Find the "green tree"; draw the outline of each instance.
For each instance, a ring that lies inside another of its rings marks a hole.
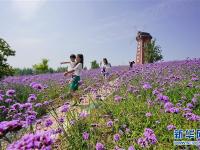
[[[163,59],[163,57],[161,53],[162,51],[160,46],[156,44],[156,40],[155,39],[153,40],[149,43],[146,44],[144,53],[144,57],[145,63],[153,63],[155,62]]]
[[[99,65],[96,60],[95,60],[91,62],[91,69],[94,69],[99,68]]]
[[[44,73],[48,72],[49,68],[48,64],[49,60],[47,59],[42,59],[42,62],[38,64],[33,65],[33,69],[34,69],[36,73]]]
[[[56,71],[57,72],[64,72],[68,70],[68,67],[58,67]]]
[[[55,72],[53,68],[49,68],[48,71],[50,73],[54,73]]]
[[[9,56],[13,56],[15,55],[15,51],[11,49],[9,45],[4,39],[0,38],[0,79],[4,77],[4,76],[13,75],[14,71],[11,66],[7,63],[7,59]]]
[[[14,71],[14,75],[18,76],[21,75],[32,75],[33,73],[33,69],[31,68],[25,68],[21,69],[19,68],[15,68]]]

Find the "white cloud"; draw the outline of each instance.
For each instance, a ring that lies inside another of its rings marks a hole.
[[[42,7],[46,0],[12,0],[11,3],[12,1],[12,6],[14,10],[19,16],[22,20],[26,20],[26,21],[30,19],[35,16],[40,8]]]

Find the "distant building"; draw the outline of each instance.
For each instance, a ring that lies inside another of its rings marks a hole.
[[[149,33],[145,32],[143,32],[139,31],[137,34],[136,40],[137,42],[137,49],[136,60],[136,64],[142,64],[146,63],[144,61],[144,47],[145,47],[147,43],[151,42],[152,37]]]

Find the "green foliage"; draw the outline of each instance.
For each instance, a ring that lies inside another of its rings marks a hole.
[[[56,71],[57,72],[64,72],[68,70],[68,67],[58,67]]]
[[[25,68],[21,69],[19,68],[15,68],[14,70],[14,74],[15,76],[26,75],[30,75],[34,74],[34,72],[32,68]]]
[[[14,72],[11,66],[7,63],[7,59],[9,56],[13,56],[15,55],[15,51],[11,49],[8,43],[4,40],[0,38],[0,79],[4,77],[4,76],[13,75]]]
[[[55,72],[53,68],[49,68],[48,71],[50,73],[54,73]]]
[[[94,69],[99,68],[99,65],[96,60],[95,60],[91,62],[91,69]]]
[[[158,45],[156,45],[156,41],[155,39],[153,40],[145,46],[145,53],[144,60],[145,58],[145,63],[153,63],[155,62],[163,59],[163,57],[161,53],[162,51],[160,46]]]
[[[50,61],[47,59],[42,59],[42,62],[38,64],[33,65],[33,69],[34,69],[36,73],[47,73],[49,69],[48,62]]]
[[[26,75],[30,75],[44,73],[52,73],[59,72],[63,72],[67,71],[68,68],[66,67],[58,67],[58,68],[54,70],[53,68],[48,68],[48,70],[44,71],[34,69],[30,68],[22,68],[24,69],[16,68],[14,70],[14,74],[15,76]]]

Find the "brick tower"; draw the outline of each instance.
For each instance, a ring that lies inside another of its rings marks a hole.
[[[149,43],[151,41],[152,37],[149,33],[145,32],[143,32],[139,31],[137,34],[136,40],[137,42],[137,49],[136,60],[136,64],[142,64],[146,63],[144,61],[144,48],[148,42]]]

